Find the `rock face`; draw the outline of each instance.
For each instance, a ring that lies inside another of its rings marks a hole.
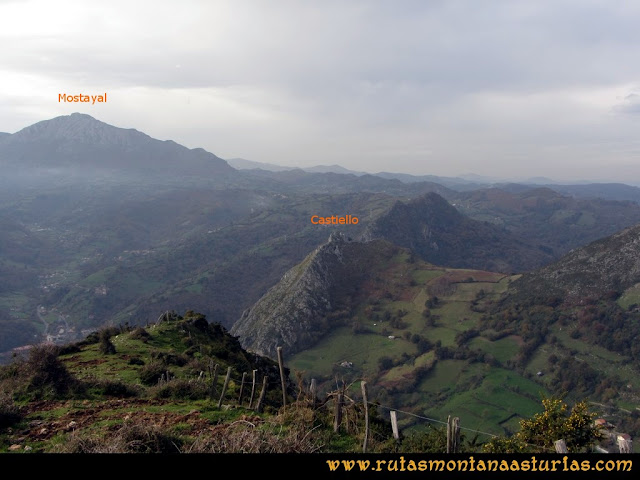
[[[328,315],[340,305],[343,299],[351,293],[369,273],[372,265],[390,256],[399,249],[385,242],[380,241],[368,244],[348,241],[341,233],[333,233],[326,244],[319,247],[302,262],[287,272],[278,284],[273,287],[251,308],[245,311],[240,319],[232,327],[231,332],[234,336],[238,336],[244,348],[267,357],[276,358],[278,346],[282,346],[287,353],[294,353],[314,345],[333,325]]]
[[[570,302],[582,302],[586,297],[600,298],[612,292],[620,293],[640,282],[640,225],[637,225],[583,247],[575,249],[560,260],[541,269],[525,275],[513,285],[520,296],[561,297]]]
[[[387,213],[376,220],[368,229],[362,239],[366,241],[382,238],[402,247],[408,248],[430,263],[449,267],[478,269],[508,273],[525,271],[542,266],[552,260],[551,255],[500,228],[468,218],[457,210],[442,197],[435,193],[429,193],[406,203],[398,201]]]

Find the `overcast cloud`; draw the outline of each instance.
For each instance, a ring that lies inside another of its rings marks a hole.
[[[447,175],[470,174],[518,178],[544,176],[562,180],[621,181],[640,184],[640,2],[608,0],[488,1],[244,1],[94,1],[0,0],[0,131],[13,132],[38,121],[79,111],[119,127],[135,128],[159,139],[172,139],[191,148],[202,147],[224,158],[238,157],[296,167],[336,163],[355,170]],[[108,104],[89,106],[58,103],[58,94],[96,94],[108,92]]]

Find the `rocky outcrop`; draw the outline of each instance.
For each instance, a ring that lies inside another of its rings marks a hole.
[[[333,233],[327,243],[317,248],[302,262],[287,272],[278,284],[273,287],[251,308],[247,309],[231,329],[231,333],[239,338],[243,347],[258,354],[274,358],[277,354],[277,347],[281,346],[289,353],[294,353],[313,346],[332,326],[330,315],[370,272],[372,267],[379,261],[389,257],[398,248],[385,242],[380,241],[368,244],[348,241],[345,236],[339,233]]]
[[[524,276],[514,284],[515,291],[514,295],[519,297],[536,296],[541,298],[558,297],[573,303],[580,303],[589,297],[598,299],[608,295],[618,294],[640,282],[640,225],[627,229],[583,247],[573,250],[559,261]]]

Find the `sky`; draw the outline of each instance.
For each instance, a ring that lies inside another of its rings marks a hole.
[[[223,158],[240,158],[288,166],[341,165],[352,170],[454,176],[472,173],[495,178],[523,179],[543,176],[559,181],[618,181],[640,185],[640,2],[609,0],[434,0],[358,1],[217,0],[145,1],[0,0],[0,131],[12,133],[39,121],[80,111],[117,127],[134,128],[162,140],[170,139],[190,148],[201,147]],[[107,103],[91,105],[59,102],[59,93],[95,95],[107,92]]]

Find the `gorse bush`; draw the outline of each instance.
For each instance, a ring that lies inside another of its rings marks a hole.
[[[20,409],[16,405],[10,395],[6,392],[0,390],[0,428],[6,427],[12,425],[20,420],[22,417],[20,413]]]
[[[28,393],[46,398],[54,396],[63,396],[79,389],[80,385],[78,381],[70,374],[66,367],[59,359],[59,348],[53,345],[47,344],[33,347],[24,366],[24,372],[28,379],[28,383],[26,389]]]
[[[265,420],[258,417],[246,417],[229,424],[216,425],[211,431],[211,435],[201,435],[189,446],[187,451],[194,453],[312,453],[322,452],[326,440],[323,433],[313,427],[314,412],[309,409],[295,409],[293,406],[286,411],[289,418],[285,419],[282,415],[276,415]]]
[[[149,392],[153,398],[164,399],[189,400],[199,400],[208,398],[209,394],[209,387],[204,381],[194,379],[190,380],[184,379],[174,379],[170,381],[161,383],[156,386],[151,388]]]
[[[111,341],[109,337],[105,335],[101,335],[100,338],[100,343],[99,348],[100,352],[106,355],[112,355],[116,353],[116,349],[114,344]]]
[[[88,388],[90,388],[96,394],[108,397],[125,398],[130,398],[139,396],[141,393],[140,389],[133,385],[118,380],[100,379],[86,382]]]
[[[578,402],[571,408],[559,398],[543,398],[544,411],[535,415],[529,419],[524,419],[520,421],[521,430],[511,438],[496,437],[485,444],[484,451],[491,453],[550,452],[554,452],[554,441],[564,439],[569,452],[576,453],[588,451],[602,436],[600,429],[593,423],[597,415],[593,412],[590,412],[586,401]]]
[[[130,338],[136,340],[142,341],[143,343],[147,343],[151,338],[151,336],[148,331],[144,328],[140,327],[138,327],[130,333]]]
[[[85,432],[73,432],[67,435],[64,442],[56,446],[55,453],[132,453],[136,454],[159,453],[163,454],[180,453],[183,440],[162,430],[159,426],[127,421],[117,428],[111,430],[105,435],[98,435]]]
[[[167,368],[164,362],[156,360],[146,364],[142,367],[139,374],[140,380],[143,385],[152,386],[156,385],[163,375],[167,375]],[[168,373],[171,375],[171,372]]]
[[[190,360],[188,356],[184,354],[178,354],[174,352],[154,351],[151,355],[152,359],[162,362],[165,365],[173,365],[181,367],[187,364]]]

